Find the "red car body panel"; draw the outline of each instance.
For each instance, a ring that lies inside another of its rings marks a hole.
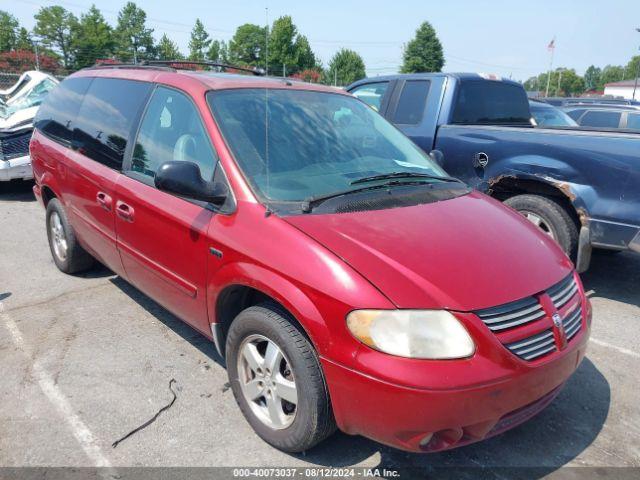
[[[566,345],[542,359],[528,362],[516,357],[505,346],[553,324],[549,315],[529,325],[496,335],[471,311],[499,305],[533,295],[546,302],[544,291],[567,276],[573,267],[557,246],[514,212],[478,192],[428,205],[353,213],[281,216],[268,214],[256,198],[223,139],[206,102],[207,90],[231,88],[287,88],[345,93],[331,88],[277,79],[164,72],[150,69],[98,69],[81,71],[73,76],[100,76],[154,82],[180,89],[194,99],[237,204],[231,214],[214,213],[200,205],[158,190],[63,147],[36,130],[30,146],[36,185],[34,192],[43,200],[49,190],[63,202],[81,244],[116,272],[211,339],[220,297],[227,289],[248,285],[281,303],[301,324],[320,356],[338,426],[348,433],[358,433],[400,448],[417,451],[438,450],[475,441],[520,423],[548,403],[580,362],[588,336],[591,311],[577,276],[579,295],[559,311],[563,315],[580,304],[582,330]],[[350,334],[344,318],[355,309],[394,309],[398,308],[449,309],[459,318],[477,345],[474,355],[467,359],[434,361],[395,357],[366,347]],[[440,430],[426,449],[420,442],[422,438]],[[117,208],[124,203],[131,209],[127,214]]]

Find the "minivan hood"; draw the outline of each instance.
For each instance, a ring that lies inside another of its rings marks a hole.
[[[556,243],[516,212],[478,191],[454,199],[408,207],[340,214],[305,214],[283,217],[290,223],[326,247],[363,275],[399,308],[444,308],[460,311],[469,311],[504,304],[542,291],[566,277],[574,267]]]

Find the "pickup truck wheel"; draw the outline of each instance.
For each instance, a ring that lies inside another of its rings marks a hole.
[[[94,260],[86,250],[78,243],[73,230],[67,219],[66,213],[62,205],[58,199],[54,198],[49,201],[46,210],[46,220],[48,240],[53,259],[58,269],[67,274],[74,274],[88,269],[94,264]]]
[[[573,219],[564,207],[552,198],[538,195],[524,194],[508,198],[504,203],[516,210],[537,226],[545,233],[553,238],[573,260],[577,249],[578,239],[578,228]]]
[[[308,340],[278,305],[267,303],[249,308],[240,313],[232,323],[226,341],[226,360],[230,384],[236,400],[243,414],[256,433],[268,443],[281,450],[288,452],[300,452],[309,449],[332,434],[336,428],[329,397],[317,354]]]

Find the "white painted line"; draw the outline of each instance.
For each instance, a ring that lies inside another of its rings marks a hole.
[[[39,361],[34,359],[32,363],[32,371],[37,382],[42,391],[50,402],[59,412],[69,424],[73,434],[87,456],[93,463],[95,467],[111,467],[110,463],[103,453],[94,435],[75,412],[67,399],[56,385],[53,379]],[[0,301],[0,318],[11,335],[14,345],[27,357],[31,359],[31,354],[18,327],[8,313],[4,312],[4,305]]]
[[[594,343],[594,344],[598,345],[618,351],[620,353],[631,356],[636,358],[640,358],[640,353],[621,347],[616,346],[600,340],[594,338],[590,338],[590,342]]]

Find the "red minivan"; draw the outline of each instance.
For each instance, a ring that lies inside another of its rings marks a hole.
[[[46,208],[46,228],[54,261],[62,272],[76,273],[99,261],[215,342],[226,361],[230,383],[241,410],[260,438],[289,453],[308,449],[339,429],[406,450],[429,452],[460,446],[495,435],[532,417],[551,402],[584,357],[591,321],[591,307],[570,261],[553,241],[519,214],[447,175],[440,166],[373,110],[349,94],[333,88],[275,78],[185,70],[160,65],[95,67],[71,75],[51,93],[37,115],[30,149],[36,182],[34,191]]]

